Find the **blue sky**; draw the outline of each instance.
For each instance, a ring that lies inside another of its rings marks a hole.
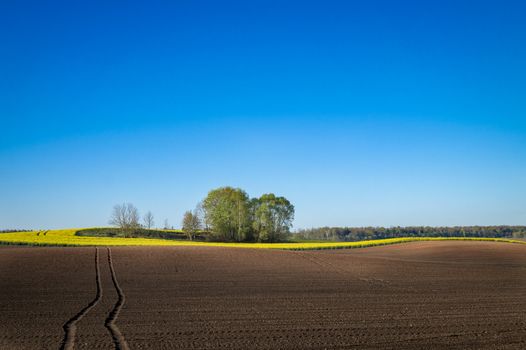
[[[519,1],[362,1],[261,1],[219,2],[213,1],[41,2],[20,1],[0,3],[0,131],[0,228],[56,228],[106,225],[113,204],[129,201],[142,211],[151,210],[160,226],[165,218],[178,227],[184,210],[190,209],[214,187],[229,185],[243,188],[253,197],[269,191],[289,198],[296,206],[295,228],[317,226],[526,224],[526,20],[526,5]]]

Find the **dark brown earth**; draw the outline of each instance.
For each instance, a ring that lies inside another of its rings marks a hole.
[[[0,247],[0,349],[55,349],[72,347],[79,349],[350,349],[526,349],[526,246],[491,242],[424,242],[362,249],[302,252],[199,247],[98,248],[100,281],[97,295],[96,248]],[[107,258],[111,251],[112,267]],[[71,334],[72,322],[77,330]]]

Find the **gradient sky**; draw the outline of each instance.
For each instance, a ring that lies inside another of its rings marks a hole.
[[[213,188],[226,185],[244,188],[252,197],[269,191],[289,198],[296,207],[295,229],[314,226],[526,224],[526,4],[522,1],[254,1],[116,1],[21,1],[0,2],[0,228],[56,228],[106,225],[113,205],[127,200],[144,212],[151,209],[160,227],[166,217],[173,226],[179,226],[184,210],[190,209]]]

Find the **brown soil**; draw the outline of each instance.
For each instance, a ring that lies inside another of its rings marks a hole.
[[[130,247],[98,248],[98,274],[95,248],[62,248],[0,247],[0,349],[55,349],[72,347],[82,349],[351,349],[526,349],[526,246],[487,242],[423,242],[364,249],[302,252],[200,247]],[[76,330],[71,334],[71,324]]]

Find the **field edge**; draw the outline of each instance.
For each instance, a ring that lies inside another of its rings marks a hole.
[[[235,243],[213,242],[177,241],[161,239],[139,238],[124,238],[75,236],[76,229],[67,229],[65,230],[31,231],[0,234],[0,245],[35,246],[81,247],[98,246],[186,246],[219,247],[265,249],[295,250],[351,249],[425,241],[480,241],[522,244],[526,244],[526,241],[503,238],[465,237],[405,237],[349,242],[322,242],[278,243]]]

